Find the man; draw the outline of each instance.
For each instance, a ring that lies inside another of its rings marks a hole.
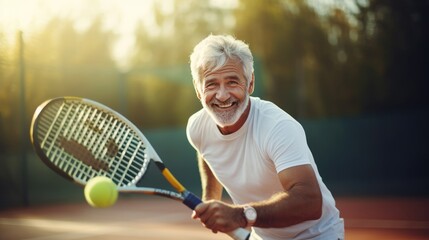
[[[252,227],[251,239],[344,239],[343,221],[339,216],[333,196],[322,181],[311,153],[307,145],[304,131],[300,124],[289,115],[272,103],[250,96],[254,89],[253,57],[249,48],[245,43],[230,36],[210,35],[197,45],[190,57],[190,63],[195,91],[204,108],[190,117],[187,127],[187,137],[191,144],[197,151],[203,191],[203,203],[197,206],[192,217],[200,220],[203,225],[215,232],[229,232],[238,228]],[[222,202],[222,192],[225,188],[235,205]]]

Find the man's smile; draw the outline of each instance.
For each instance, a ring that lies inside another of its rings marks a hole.
[[[232,108],[232,107],[237,105],[237,103],[232,101],[233,102],[219,103],[214,103],[211,105],[215,108],[225,110]]]

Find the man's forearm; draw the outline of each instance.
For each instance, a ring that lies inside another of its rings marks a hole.
[[[202,199],[203,201],[212,200],[221,200],[222,196],[223,187],[222,186],[218,181],[205,161],[202,157],[203,156],[198,155],[198,163],[201,180],[202,186]]]
[[[306,192],[299,188],[299,185],[287,192],[283,192],[275,194],[268,200],[252,204],[251,205],[257,210],[258,216],[255,226],[262,227],[285,227],[297,224],[309,220],[314,220],[320,218],[321,214],[321,207],[322,203],[320,195],[316,193]]]

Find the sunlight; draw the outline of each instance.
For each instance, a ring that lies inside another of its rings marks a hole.
[[[335,1],[337,0],[307,0],[307,3],[315,9],[318,13],[322,15],[326,15],[332,7],[339,8],[346,12],[356,14],[354,13],[358,13],[359,9],[356,2],[353,0]],[[364,5],[367,1],[368,0],[360,0],[359,3]]]
[[[15,41],[17,31],[23,31],[25,35],[28,35],[44,26],[48,21],[54,17],[60,17],[72,19],[76,30],[82,31],[87,28],[94,18],[98,17],[102,18],[105,29],[113,32],[116,36],[116,41],[112,53],[119,66],[125,68],[127,64],[128,55],[132,50],[134,42],[134,31],[137,23],[141,22],[148,28],[152,28],[155,32],[156,26],[152,12],[153,0],[146,0],[142,1],[136,0],[94,0],[90,1],[82,0],[66,0],[62,1],[52,0],[16,0],[14,1],[0,0],[0,31],[6,34],[7,41]]]
[[[214,7],[221,8],[231,8],[229,9],[236,8],[238,5],[238,1],[236,0],[210,0],[210,5]]]

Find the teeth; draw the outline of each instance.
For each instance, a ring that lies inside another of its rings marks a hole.
[[[227,103],[229,104],[219,104],[217,105],[221,108],[227,108],[232,106],[232,103]]]

